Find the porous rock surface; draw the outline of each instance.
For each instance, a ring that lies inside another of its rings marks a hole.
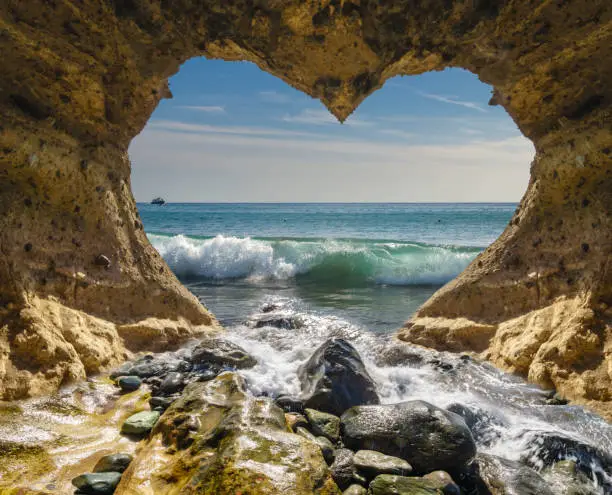
[[[149,0],[90,1],[5,0],[0,6],[0,42],[3,65],[0,83],[0,396],[7,398],[40,392],[114,363],[133,346],[173,341],[215,321],[175,278],[146,239],[130,189],[128,144],[141,131],[160,99],[170,96],[166,80],[188,59],[197,56],[250,61],[321,101],[340,119],[345,119],[368,94],[381,87],[388,78],[459,66],[469,70],[495,88],[490,104],[503,106],[536,148],[527,192],[505,232],[456,279],[432,297],[398,335],[401,339],[442,349],[477,351],[500,367],[518,373],[604,413],[612,411],[612,272],[610,258],[612,239],[612,115],[612,4],[607,0],[577,2],[510,0],[501,1],[391,0],[250,1],[246,0],[161,2]],[[58,315],[70,315],[82,322],[77,340]],[[175,325],[140,325],[153,319]]]

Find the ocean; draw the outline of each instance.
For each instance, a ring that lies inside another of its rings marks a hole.
[[[172,269],[187,286],[226,325],[237,324],[265,302],[277,300],[289,301],[312,313],[333,315],[377,333],[393,332],[437,289],[460,273],[474,258],[502,232],[516,208],[515,203],[461,204],[335,204],[174,204],[161,205],[138,204],[148,237]]]

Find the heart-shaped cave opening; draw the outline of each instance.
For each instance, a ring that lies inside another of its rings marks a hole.
[[[131,142],[132,186],[147,237],[179,279],[226,325],[244,322],[260,306],[283,304],[329,314],[377,333],[392,333],[437,290],[467,267],[508,226],[528,179],[528,164],[533,158],[533,148],[502,107],[487,105],[494,92],[474,75],[460,68],[392,79],[366,99],[342,124],[319,102],[251,64],[195,58],[186,63],[168,83],[173,98],[162,100],[142,132]]]

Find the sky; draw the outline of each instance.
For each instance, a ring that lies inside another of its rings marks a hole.
[[[502,108],[488,106],[492,89],[468,71],[456,69],[388,80],[382,88],[368,97],[344,124],[340,124],[319,101],[294,89],[279,79],[246,62],[230,62],[198,58],[188,61],[170,81],[173,98],[161,102],[143,131],[130,145],[132,164],[132,185],[137,201],[147,202],[158,195],[170,202],[512,202],[519,201],[526,188],[534,149]]]

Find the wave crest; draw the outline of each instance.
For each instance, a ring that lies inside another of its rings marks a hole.
[[[355,285],[372,283],[398,285],[442,284],[453,278],[465,268],[478,253],[478,249],[399,242],[326,240],[311,239],[303,240],[280,239],[262,240],[218,235],[213,238],[199,239],[178,235],[172,237],[150,234],[149,239],[178,277],[199,277],[207,279],[274,279],[279,280],[298,278],[314,282],[336,283],[340,285]]]

